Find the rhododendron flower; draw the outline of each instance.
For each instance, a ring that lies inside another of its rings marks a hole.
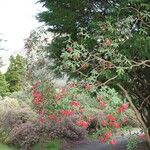
[[[99,103],[101,108],[102,107],[106,107],[107,105],[107,103],[103,101],[101,101]]]
[[[66,51],[70,53],[71,52],[74,50],[70,47],[69,47],[65,49],[67,50]]]
[[[106,117],[109,121],[116,121],[117,119],[117,118],[110,114],[107,114]]]
[[[79,108],[79,112],[82,113],[84,112],[84,109],[83,108]]]
[[[75,83],[69,83],[69,85],[68,83],[69,87],[74,88],[72,87],[77,87],[77,84]]]
[[[40,103],[41,99],[37,98],[36,97],[33,101],[34,105],[36,106]]]
[[[137,136],[141,139],[145,139],[146,137],[147,136],[143,133],[144,134],[140,134]]]
[[[61,88],[60,91],[61,94],[65,94],[67,91],[67,89],[65,88]]]
[[[80,121],[76,121],[76,125],[86,129],[89,125],[89,122],[88,122],[81,120]]]
[[[49,114],[51,115],[48,115],[48,118],[52,120],[57,120],[57,116],[53,114]]]
[[[39,119],[40,123],[43,123],[44,122],[44,118],[42,117]]]
[[[100,137],[100,142],[105,143],[106,142],[106,138],[102,137]]]
[[[121,113],[125,112],[128,107],[129,107],[129,103],[125,103],[123,104],[118,108],[118,112]]]
[[[88,91],[92,89],[93,87],[93,85],[91,84],[86,84],[85,87],[86,90]]]
[[[41,114],[45,114],[46,113],[45,110],[41,109],[42,110],[38,110],[37,113],[41,115]]]
[[[88,120],[90,123],[94,118],[94,116],[90,116]]]
[[[75,106],[80,106],[80,102],[74,101],[70,103],[72,104],[70,105]]]
[[[122,123],[126,123],[128,121],[124,118],[122,118]]]
[[[60,112],[62,115],[69,116],[74,114],[73,110],[61,110]]]
[[[101,123],[104,127],[105,126],[108,124],[106,120],[102,120]]]
[[[59,100],[64,97],[61,95],[63,94],[58,93],[54,95],[54,99]]]
[[[107,132],[106,132],[104,136],[105,136],[106,139],[111,137],[112,133],[111,131]]]
[[[127,109],[129,107],[129,103],[124,103],[124,105],[123,103],[121,107],[125,109]]]
[[[115,121],[116,122],[110,122],[109,125],[115,127],[116,128],[120,128],[120,123],[119,123]]]
[[[108,142],[113,145],[117,144],[117,141],[114,139],[112,139]]]

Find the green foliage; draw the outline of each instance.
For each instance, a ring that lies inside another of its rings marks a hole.
[[[19,55],[18,55],[15,57],[11,56],[10,59],[10,64],[5,76],[6,76],[6,80],[9,84],[9,88],[10,92],[13,92],[21,90],[22,86],[22,79],[25,65],[25,61],[23,57]]]
[[[7,80],[6,82],[5,77],[0,71],[0,95],[3,96],[9,95],[8,94],[9,92]]]

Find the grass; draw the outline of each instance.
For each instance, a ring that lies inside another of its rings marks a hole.
[[[60,150],[61,146],[61,141],[59,140],[53,140],[49,141],[49,142],[45,144],[41,143],[38,144],[33,147],[33,150]]]
[[[1,143],[0,144],[0,150],[16,150],[14,148],[10,148],[10,147]]]

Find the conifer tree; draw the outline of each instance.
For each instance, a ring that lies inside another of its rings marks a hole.
[[[9,88],[10,92],[13,92],[21,90],[22,84],[22,77],[24,70],[25,61],[23,57],[19,55],[15,56],[17,57],[11,56],[10,59],[10,64],[6,73],[6,80],[9,84]]]

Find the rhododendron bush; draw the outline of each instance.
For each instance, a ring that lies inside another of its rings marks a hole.
[[[126,113],[128,112],[129,103],[124,99],[113,89],[111,89],[106,86],[100,89],[96,88],[93,84],[89,83],[82,84],[77,82],[70,82],[64,87],[56,90],[53,85],[50,81],[37,81],[32,87],[33,102],[34,108],[39,115],[39,119],[35,121],[43,122],[52,121],[60,123],[60,124],[64,122],[65,118],[75,118],[75,126],[86,129],[90,126],[91,122],[96,118],[98,123],[100,127],[96,126],[96,130],[97,136],[101,142],[108,142],[111,144],[116,144],[115,135],[116,132],[125,125],[127,121],[126,117]],[[88,97],[87,102],[89,98],[93,104],[93,100],[95,105],[91,105],[89,100],[89,105],[84,102],[82,98],[78,98],[84,93]],[[90,108],[93,107],[93,109]]]

